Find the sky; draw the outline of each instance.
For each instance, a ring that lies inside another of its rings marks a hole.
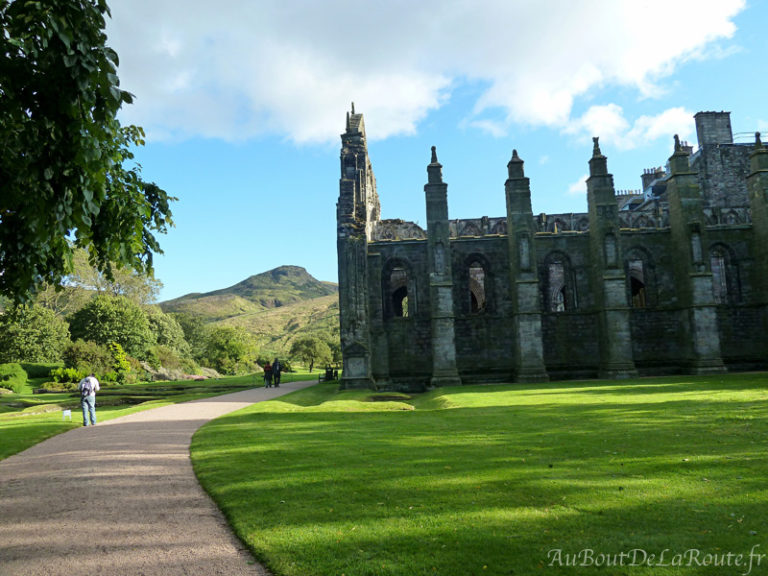
[[[598,136],[617,190],[639,189],[643,169],[664,165],[672,153],[674,134],[696,146],[695,112],[729,110],[736,142],[754,141],[754,131],[768,132],[768,78],[766,72],[768,4],[762,0],[354,0],[112,0],[107,43],[119,53],[121,87],[135,95],[135,103],[121,110],[121,122],[144,127],[147,144],[135,152],[145,177],[179,199],[172,206],[175,227],[159,237],[164,254],[155,258],[155,275],[163,284],[159,300],[228,287],[252,275],[283,265],[300,265],[319,280],[337,281],[335,206],[339,194],[340,138],[351,103],[364,115],[369,149],[384,218],[400,218],[426,225],[424,187],[431,146],[435,145],[448,189],[450,219],[505,216],[504,183],[512,150],[517,148],[531,182],[533,213],[586,212],[586,179],[593,136]]]

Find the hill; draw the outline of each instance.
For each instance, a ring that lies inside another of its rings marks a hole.
[[[312,334],[338,346],[339,331],[338,287],[335,283],[318,281],[303,268],[296,266],[283,266],[248,278],[228,288],[205,293],[193,293],[159,304],[165,312],[182,313],[197,317],[207,324],[239,326],[254,336],[263,356],[281,355],[285,356],[293,340],[300,335]]]
[[[329,282],[321,282],[310,275],[304,268],[296,266],[281,266],[273,270],[252,276],[230,287],[206,293],[194,293],[161,303],[161,308],[166,312],[186,313],[200,317],[206,322],[210,322],[232,318],[245,314],[254,314],[268,309],[281,307],[337,293],[338,289],[337,285]]]

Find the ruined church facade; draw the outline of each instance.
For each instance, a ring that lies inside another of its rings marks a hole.
[[[427,229],[403,220],[381,220],[376,183],[367,149],[364,119],[351,108],[342,137],[340,190],[337,207],[337,235],[341,340],[343,359],[342,388],[412,389],[480,382],[533,382],[554,379],[602,377],[615,378],[664,373],[706,373],[767,367],[768,361],[768,154],[757,133],[753,143],[734,143],[728,112],[699,112],[695,117],[699,150],[677,140],[665,168],[645,169],[639,192],[616,192],[606,159],[595,137],[587,183],[588,213],[579,214],[533,215],[530,184],[516,150],[507,166],[505,217],[449,220],[446,185],[434,146],[424,186]]]

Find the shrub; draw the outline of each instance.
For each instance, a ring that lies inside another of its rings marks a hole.
[[[127,356],[122,347],[119,343],[113,341],[109,345],[109,350],[112,356],[111,368],[115,375],[114,381],[121,385],[126,383],[128,374],[131,368]]]
[[[89,374],[88,373],[74,368],[58,368],[51,371],[50,375],[55,383],[78,383]]]
[[[102,373],[112,370],[112,354],[103,346],[91,341],[77,340],[67,346],[64,352],[64,357],[65,367],[70,368],[74,368],[82,372],[88,373],[92,372],[97,373]]]
[[[12,390],[17,393],[21,393],[23,387],[27,381],[27,374],[19,363],[8,363],[6,364],[0,364],[0,387],[6,388]]]

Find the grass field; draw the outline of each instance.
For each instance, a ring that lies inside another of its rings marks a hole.
[[[768,574],[768,546],[768,374],[741,375],[644,379],[620,382],[576,382],[564,384],[479,386],[439,389],[417,396],[391,395],[375,397],[364,391],[337,392],[335,384],[322,384],[221,418],[204,426],[193,438],[192,455],[197,477],[223,510],[237,534],[276,575],[285,576],[605,574],[670,575]]]
[[[25,387],[22,394],[5,394],[0,396],[0,460],[19,452],[51,436],[82,425],[82,415],[78,393],[33,394],[32,389],[43,384],[44,379],[38,379]],[[263,386],[262,376],[250,375],[201,381],[156,382],[122,386],[104,387],[97,395],[97,419],[101,422],[142,410]],[[314,379],[318,374],[284,374],[283,381]],[[62,409],[72,409],[72,420],[63,420]]]

